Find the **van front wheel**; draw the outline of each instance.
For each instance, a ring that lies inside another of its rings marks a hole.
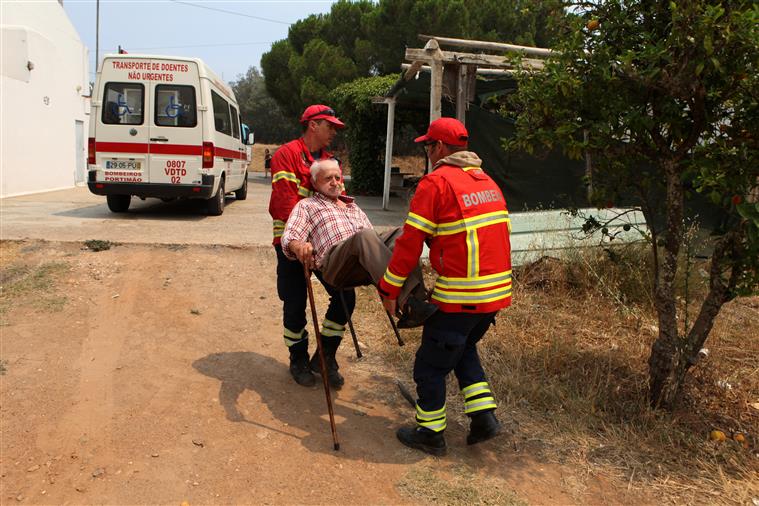
[[[107,195],[107,203],[108,207],[112,212],[117,213],[126,212],[130,206],[131,196],[129,195]]]
[[[242,185],[239,189],[235,191],[235,196],[236,200],[246,200],[247,196],[248,185],[247,178],[247,171],[246,171],[244,180]]]
[[[208,214],[212,216],[218,216],[222,214],[224,210],[225,202],[225,195],[224,178],[220,178],[219,187],[217,191],[217,194],[208,201]]]

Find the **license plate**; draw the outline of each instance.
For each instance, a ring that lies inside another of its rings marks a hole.
[[[141,170],[141,161],[112,160],[108,160],[107,159],[105,169],[130,170]]]

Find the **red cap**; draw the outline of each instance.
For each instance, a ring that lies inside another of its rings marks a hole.
[[[426,134],[415,139],[416,143],[431,141],[442,141],[443,143],[455,146],[463,146],[467,144],[468,138],[468,133],[465,127],[461,122],[454,118],[442,117],[430,123]]]
[[[300,123],[305,125],[307,121],[323,119],[333,124],[338,128],[343,128],[345,127],[344,123],[337,118],[334,110],[326,105],[311,105],[306,108],[301,116]]]

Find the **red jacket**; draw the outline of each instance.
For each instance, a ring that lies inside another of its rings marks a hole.
[[[272,191],[269,206],[269,212],[273,220],[273,245],[281,244],[280,243],[287,219],[298,200],[310,196],[313,191],[310,174],[310,166],[315,161],[302,139],[299,138],[282,145],[274,154],[271,160],[272,184]],[[331,153],[321,149],[320,159],[333,157]]]
[[[510,222],[504,196],[496,184],[478,165],[482,162],[472,152],[458,152],[442,160],[437,169],[419,182],[402,234],[396,241],[393,255],[378,289],[390,298],[397,298],[401,286],[419,260],[425,240],[429,239],[431,265],[439,274],[430,300],[445,312],[487,313],[509,306],[511,302]]]

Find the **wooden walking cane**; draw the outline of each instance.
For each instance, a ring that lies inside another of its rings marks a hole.
[[[321,336],[319,328],[312,287],[311,278],[311,272],[308,266],[304,263],[304,273],[306,278],[308,299],[310,304],[315,335],[317,342],[317,351],[319,358],[322,379],[326,397],[331,428],[334,446],[334,450],[339,450],[340,446],[338,441],[330,389],[328,382],[326,362],[323,349]]]

